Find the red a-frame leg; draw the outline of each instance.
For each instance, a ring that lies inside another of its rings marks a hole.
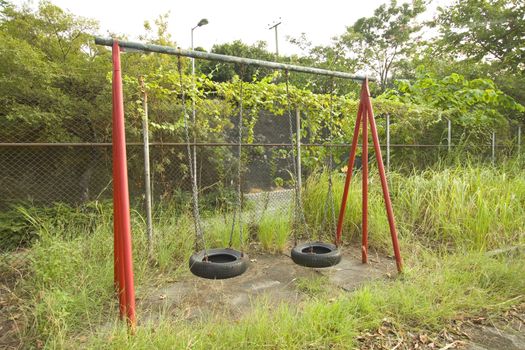
[[[386,210],[398,272],[402,272],[403,266],[399,246],[392,205],[382,158],[376,124],[369,92],[368,83],[368,78],[363,81],[360,97],[360,100],[354,133],[349,157],[348,166],[336,233],[336,243],[339,247],[341,243],[342,228],[351,178],[352,176],[357,146],[360,124],[363,123],[363,141],[362,164],[363,181],[362,184],[362,203],[363,207],[362,216],[362,262],[367,263],[368,237],[368,139],[367,120],[370,125],[370,129],[372,136],[381,183]]]

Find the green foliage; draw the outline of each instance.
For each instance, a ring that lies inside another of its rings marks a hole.
[[[5,63],[0,80],[0,117],[0,135],[4,141],[81,142],[107,142],[111,140],[110,97],[110,62],[108,50],[94,45],[90,35],[97,31],[96,22],[75,16],[44,1],[37,10],[6,5],[2,7],[0,55]],[[283,72],[256,71],[248,66],[243,72],[233,65],[219,69],[225,77],[218,79],[212,68],[194,79],[187,75],[183,75],[181,87],[178,69],[179,59],[183,72],[188,72],[189,60],[166,55],[127,53],[122,55],[125,89],[126,134],[129,141],[141,140],[142,92],[137,79],[143,75],[148,93],[151,139],[168,142],[179,142],[184,139],[181,96],[185,92],[187,113],[194,101],[197,112],[197,124],[193,131],[200,142],[231,142],[240,103],[240,82],[244,80],[243,105],[245,113],[245,142],[257,142],[254,128],[263,111],[271,112],[276,118],[285,117],[297,107],[307,116],[303,121],[303,138],[313,143],[327,141],[329,129],[334,142],[349,142],[357,109],[358,86],[351,82],[334,82],[330,79],[292,74],[290,78],[290,98],[288,103]],[[397,88],[374,100],[375,114],[379,116],[390,113],[392,122],[392,143],[441,143],[443,136],[441,124],[444,118],[451,118],[457,125],[481,134],[496,126],[503,134],[509,127],[503,119],[522,115],[514,101],[486,79],[463,79],[461,75],[453,74],[446,78],[419,71],[414,82],[400,84]],[[379,45],[378,55],[387,55],[392,62],[391,71],[398,60],[407,58],[415,41],[413,37],[419,28],[415,20],[423,8],[421,3],[403,4],[393,3],[379,7],[373,17],[360,19],[341,40],[328,47],[313,47],[308,57],[291,57],[292,62],[337,69],[354,68],[355,58],[345,57],[345,46],[355,44],[365,51]],[[202,167],[215,170],[203,173],[202,188],[228,188],[236,161],[228,148],[202,148],[199,158],[203,160]],[[155,178],[164,179],[171,173],[187,174],[185,150],[181,148],[161,148],[153,170]],[[146,22],[143,41],[166,45],[175,45],[168,32],[166,14],[152,23]],[[217,52],[267,59],[273,59],[262,43],[251,46],[236,42],[215,48]],[[323,148],[311,148],[304,151],[305,167],[316,168],[327,157]],[[486,140],[454,132],[454,143],[480,144]],[[171,187],[159,190],[164,198],[173,195],[173,187],[182,187],[188,176],[181,176]],[[418,162],[418,157],[412,149],[392,156]],[[140,158],[130,159],[130,169],[140,166]],[[66,167],[79,167],[77,161],[67,161]],[[384,135],[383,123],[378,120],[380,138]],[[341,162],[344,154],[335,152],[336,163]],[[206,176],[215,172],[220,176]]]
[[[243,66],[224,63],[219,63],[212,61],[203,61],[198,63],[199,70],[214,81],[219,82],[223,82],[230,81],[235,76],[240,76],[244,81],[248,82],[263,78],[271,73],[271,70],[252,66]],[[243,44],[239,39],[229,43],[214,45],[211,50],[212,53],[234,56],[270,61],[275,60],[275,55],[267,51],[266,42],[259,41],[252,45]]]
[[[434,24],[439,29],[441,36],[441,44],[453,52],[462,54],[477,61],[486,60],[495,60],[507,69],[517,73],[522,73],[525,54],[522,49],[525,45],[525,4],[521,0],[463,0],[454,2],[451,6],[444,8],[438,8],[439,12]]]
[[[25,7],[18,9],[8,4],[0,8],[0,59],[3,63],[0,69],[0,137],[8,142],[21,141],[29,142],[62,141],[95,141],[101,131],[96,124],[111,111],[110,103],[100,98],[100,92],[109,90],[106,84],[106,73],[109,69],[106,51],[95,46],[91,38],[98,28],[94,21],[75,16],[46,1],[40,3],[37,12]]]
[[[339,40],[347,47],[349,52],[356,55],[359,63],[364,67],[373,71],[379,78],[379,84],[382,89],[386,88],[388,79],[396,73],[396,64],[410,56],[418,45],[415,35],[421,30],[421,26],[416,23],[416,17],[426,10],[423,1],[418,0],[398,5],[396,0],[391,0],[389,4],[380,5],[374,12],[374,16],[360,18],[351,26],[347,27],[347,32],[343,34]]]
[[[418,68],[418,79],[413,82],[399,81],[395,89],[387,91],[384,96],[398,101],[424,105],[443,111],[446,117],[458,117],[457,124],[473,126],[483,124],[489,126],[503,122],[504,115],[509,116],[515,112],[524,113],[525,108],[510,97],[497,88],[492,80],[479,78],[467,81],[464,76],[454,73],[441,79],[430,73],[426,73],[423,66]],[[478,119],[474,123],[472,119]]]
[[[403,103],[429,107],[437,112],[438,116],[433,118],[431,122],[436,122],[443,118],[450,119],[454,125],[464,129],[469,134],[464,137],[487,137],[491,131],[500,130],[500,135],[505,135],[509,126],[508,119],[524,113],[525,107],[498,89],[492,80],[479,78],[470,80],[459,74],[455,73],[440,79],[420,66],[417,71],[417,78],[414,82],[404,81],[398,81],[395,89],[388,90],[382,97],[391,100]]]
[[[439,62],[441,57],[448,56],[444,68],[454,69],[453,71],[469,74],[472,78],[487,76],[491,77],[505,93],[517,99],[521,104],[525,104],[525,95],[523,87],[525,80],[523,61],[525,56],[522,49],[525,44],[525,21],[524,17],[525,7],[522,1],[512,0],[492,0],[486,1],[474,0],[456,1],[450,6],[445,8],[438,8],[438,14],[432,24],[438,28],[440,35],[435,42],[434,54],[428,58],[430,62]]]

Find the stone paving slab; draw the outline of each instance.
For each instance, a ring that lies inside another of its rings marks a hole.
[[[251,262],[247,271],[242,275],[235,278],[224,280],[207,280],[188,274],[180,280],[156,290],[149,291],[139,305],[145,313],[151,316],[159,312],[169,313],[189,319],[193,319],[212,314],[223,314],[235,316],[250,310],[256,302],[262,302],[271,307],[276,306],[284,302],[298,305],[308,297],[297,288],[297,280],[301,278],[313,278],[326,275],[331,283],[330,288],[337,290],[351,291],[367,281],[387,276],[395,270],[394,261],[385,257],[370,260],[370,264],[361,264],[358,248],[345,248],[342,262],[336,266],[324,269],[313,269],[296,265],[288,256],[281,254],[277,255],[261,254],[250,256]]]

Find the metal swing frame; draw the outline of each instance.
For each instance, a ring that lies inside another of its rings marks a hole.
[[[112,118],[113,187],[114,223],[114,286],[118,294],[120,315],[121,319],[125,319],[133,332],[136,326],[135,298],[131,242],[131,233],[126,146],[124,123],[124,106],[120,54],[122,50],[159,53],[245,65],[251,65],[274,69],[319,75],[352,80],[362,82],[360,101],[350,154],[343,196],[337,225],[336,238],[337,245],[341,245],[341,235],[349,188],[354,164],[360,125],[363,124],[363,154],[368,153],[367,119],[370,124],[389,224],[398,271],[402,272],[402,264],[394,218],[377,132],[368,86],[369,79],[365,76],[311,67],[298,66],[276,62],[258,60],[183,49],[128,41],[120,41],[110,38],[95,37],[95,44],[112,47],[112,62],[113,66],[112,87],[112,99],[113,103]],[[368,163],[363,161],[363,217],[362,252],[363,262],[367,262],[368,242],[368,232],[367,228],[368,216]]]

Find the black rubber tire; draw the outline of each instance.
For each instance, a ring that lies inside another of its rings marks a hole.
[[[190,257],[189,264],[190,271],[196,276],[209,279],[224,279],[236,277],[244,273],[248,267],[248,257],[247,255],[233,249],[227,248],[218,248],[216,249],[209,249],[200,251],[194,254]],[[205,256],[207,256],[207,261],[205,260]]]
[[[338,264],[342,258],[341,252],[334,244],[321,242],[309,242],[296,245],[291,251],[291,258],[296,264],[307,267],[320,268],[330,267]],[[312,248],[314,252],[309,252]]]

